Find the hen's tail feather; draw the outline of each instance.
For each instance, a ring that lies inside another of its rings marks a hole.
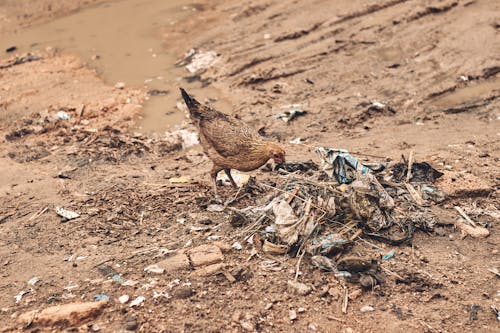
[[[194,117],[199,118],[202,114],[200,109],[201,105],[197,100],[192,97],[182,88],[180,88],[181,93],[184,100],[189,110],[190,114]]]

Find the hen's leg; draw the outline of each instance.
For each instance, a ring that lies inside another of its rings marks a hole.
[[[224,169],[225,172],[229,179],[231,183],[234,188],[238,188],[237,184],[236,183],[232,177],[231,172],[230,174],[230,169]]]
[[[210,174],[212,179],[213,184],[213,188],[215,196],[216,197],[218,197],[217,185],[216,182],[218,172],[222,170],[223,168],[218,167],[214,165],[212,169]]]

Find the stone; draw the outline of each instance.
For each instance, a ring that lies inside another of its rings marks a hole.
[[[191,287],[187,286],[180,286],[173,290],[173,297],[179,299],[185,299],[191,297],[194,293],[194,292]]]
[[[225,264],[223,263],[217,263],[215,264],[210,265],[203,267],[202,267],[194,271],[191,275],[195,276],[204,277],[211,276],[220,273],[225,266]]]
[[[221,262],[223,259],[223,255],[221,250],[219,247],[212,245],[202,245],[188,251],[188,254],[191,260],[191,262],[195,267],[204,266]]]
[[[287,283],[290,289],[297,294],[301,296],[304,296],[310,293],[312,289],[311,287],[303,283],[296,281],[289,280]]]
[[[372,306],[366,305],[362,307],[361,307],[360,311],[363,313],[370,312],[374,311],[374,308]]]
[[[164,269],[166,273],[180,270],[189,269],[190,265],[188,257],[183,253],[178,253],[165,259],[161,261],[156,264],[160,269]]]
[[[212,244],[220,248],[223,253],[225,253],[231,251],[233,249],[231,245],[227,243],[220,241],[216,241]]]
[[[77,325],[86,320],[97,316],[101,313],[103,308],[107,305],[107,301],[72,303],[53,306],[46,308],[39,312],[38,310],[29,311],[22,314],[17,318],[17,321],[24,324],[39,325],[45,326],[57,324]]]

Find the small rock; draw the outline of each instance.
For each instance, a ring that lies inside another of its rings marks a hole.
[[[299,307],[297,310],[298,313],[302,313],[306,311],[306,309],[302,307]]]
[[[129,300],[129,296],[127,295],[123,295],[119,297],[119,302],[122,304],[124,304],[128,302]]]
[[[308,326],[308,329],[312,331],[317,331],[318,327],[318,325],[314,323],[310,323]]]
[[[158,267],[163,269],[167,272],[171,272],[179,270],[188,269],[190,266],[189,260],[185,253],[180,253],[166,258],[156,264]]]
[[[135,331],[138,327],[138,323],[137,318],[135,315],[130,315],[126,320],[125,329],[129,331]]]
[[[93,332],[99,332],[101,329],[99,325],[97,324],[93,324],[92,326],[91,324],[90,331]]]
[[[192,275],[203,277],[211,276],[220,273],[225,266],[225,264],[223,263],[216,263],[218,264],[214,264],[199,268],[192,273]]]
[[[223,253],[231,251],[233,249],[231,245],[228,244],[221,241],[216,241],[212,244],[220,248]]]
[[[235,311],[237,312],[234,312],[231,318],[232,321],[236,323],[241,321],[239,320],[241,320],[243,316],[241,312],[239,311]]]
[[[265,307],[265,310],[269,310],[273,307],[273,303],[271,302],[269,303],[267,303]]]
[[[194,294],[194,291],[188,286],[180,286],[176,288],[173,293],[173,297],[180,299],[186,299],[190,297]]]
[[[218,263],[223,260],[223,255],[220,248],[216,246],[212,245],[202,245],[192,249],[188,253],[192,264],[196,267],[208,265]]]
[[[125,83],[123,82],[118,82],[115,84],[115,88],[120,89],[124,89],[125,87]]]
[[[46,308],[42,311],[36,310],[26,312],[20,315],[17,319],[18,322],[26,324],[30,323],[33,325],[43,325],[47,326],[62,323],[68,323],[72,325],[77,324],[83,320],[99,315],[104,307],[107,305],[107,301],[101,301],[97,302],[73,303],[53,306]]]
[[[371,289],[374,287],[378,284],[378,281],[373,277],[369,275],[364,275],[360,277],[359,282],[361,286],[365,289]]]
[[[310,293],[312,289],[311,288],[311,287],[303,283],[296,281],[289,280],[287,283],[290,288],[291,289],[297,294],[303,296],[304,296]]]
[[[295,310],[290,310],[289,313],[289,317],[291,321],[293,321],[297,319],[297,314]]]
[[[364,306],[359,310],[363,313],[370,312],[374,311],[374,308],[371,306],[368,305]]]
[[[247,321],[241,321],[240,324],[242,328],[246,331],[253,332],[255,329],[255,325]]]

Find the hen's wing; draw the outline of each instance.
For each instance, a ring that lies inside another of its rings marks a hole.
[[[210,113],[209,112],[205,113],[208,117],[201,117],[199,124],[200,131],[209,144],[217,151],[217,153],[224,157],[243,155],[251,150],[256,141],[260,141],[260,137],[257,132],[242,121],[224,114],[212,109]]]

